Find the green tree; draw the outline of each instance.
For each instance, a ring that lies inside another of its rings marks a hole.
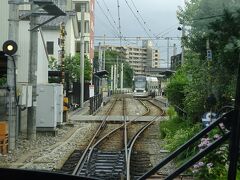
[[[105,68],[109,73],[108,77],[110,78],[111,72],[111,66],[117,64],[117,59],[119,56],[120,58],[120,53],[119,53],[116,51],[110,50],[106,50],[105,53]],[[133,70],[132,69],[128,62],[127,63],[124,59],[123,61],[124,71],[124,78],[123,83],[124,81],[124,87],[131,87],[132,85]],[[99,66],[98,61],[98,54],[99,53],[95,52],[94,61],[94,68],[98,69]],[[118,65],[118,72],[120,72],[121,68],[121,63],[120,59],[119,57]]]
[[[66,56],[65,60],[64,61],[65,74],[67,74],[69,75],[69,79],[71,82],[75,82],[79,81],[80,77],[80,54],[78,53],[74,56]],[[91,79],[92,70],[91,68],[91,64],[88,58],[85,55],[84,66],[84,80],[86,81],[90,81]],[[49,68],[55,70],[61,70],[61,66],[57,61],[57,60],[51,57],[50,60],[49,64]]]

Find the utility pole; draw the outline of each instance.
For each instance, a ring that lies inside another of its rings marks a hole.
[[[111,65],[111,90],[113,90],[113,74],[114,74],[113,70],[113,68],[114,70],[113,65]]]
[[[184,62],[185,51],[184,48],[184,41],[183,43],[185,36],[185,26],[183,23],[182,32],[182,42],[181,40],[182,50],[181,63],[183,66]]]
[[[119,88],[118,87],[118,69],[119,57],[117,55],[117,59],[116,70],[116,80],[115,89]]]
[[[114,68],[114,82],[113,87],[115,91],[117,88],[117,84],[116,86],[117,82],[117,65],[115,63]]]
[[[167,37],[167,68],[169,68],[169,37]]]
[[[82,3],[81,10],[81,36],[80,47],[81,45],[80,53],[81,57],[80,55],[80,82],[81,90],[80,103],[80,107],[83,108],[84,96],[84,32],[85,16],[84,18],[85,8],[83,4]]]
[[[106,35],[104,33],[104,37],[103,48],[103,65],[102,70],[105,70],[105,37]]]
[[[7,63],[7,85],[9,89],[8,94],[8,113],[9,133],[9,150],[11,150],[15,149],[16,143],[16,128],[17,130],[16,123],[17,120],[16,115],[17,111],[16,110],[16,104],[14,96],[15,96],[15,91],[14,74],[15,72],[13,60],[9,58]],[[19,8],[17,4],[16,0],[14,1],[9,1],[9,28],[8,39],[11,40],[16,41],[14,42],[18,43],[19,25]],[[17,60],[17,56],[15,56],[15,61]]]
[[[174,42],[173,47],[173,56],[176,56],[177,48],[176,49],[176,44]]]
[[[31,107],[28,108],[27,120],[27,138],[30,139],[36,139],[36,108],[37,88],[37,74],[36,76],[37,70],[37,66],[38,46],[38,30],[36,29],[31,31],[30,32],[30,50],[29,69],[29,74],[28,81],[29,79],[29,84],[32,85],[32,107]],[[36,23],[37,17],[33,15],[31,15],[30,18],[30,29],[34,28],[37,24]],[[33,3],[31,5],[31,10],[35,9],[38,6]]]
[[[99,41],[99,50],[98,54],[99,58],[99,71],[101,71],[103,69],[102,64],[103,66],[102,53],[101,43]]]
[[[122,93],[123,87],[123,63],[121,63],[121,76],[120,87]]]

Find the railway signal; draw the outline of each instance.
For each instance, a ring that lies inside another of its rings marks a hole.
[[[9,40],[5,42],[4,41],[3,48],[2,46],[3,51],[0,51],[0,77],[5,76],[3,75],[7,75],[7,68],[8,56],[10,56],[14,55],[17,51],[18,47],[16,43],[17,42],[11,41],[13,40]]]

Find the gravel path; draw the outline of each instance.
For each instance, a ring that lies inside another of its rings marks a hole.
[[[0,167],[16,168],[33,169],[43,170],[47,170],[51,171],[56,169],[60,169],[63,164],[72,152],[76,149],[85,145],[89,139],[91,132],[95,130],[97,124],[91,123],[79,123],[74,125],[74,127],[64,126],[60,129],[58,129],[58,133],[55,137],[45,134],[38,134],[36,141],[28,141],[24,136],[20,136],[18,141],[16,150],[10,153],[6,156],[0,156]]]

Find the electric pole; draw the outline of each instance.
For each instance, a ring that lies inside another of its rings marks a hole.
[[[81,38],[80,45],[81,47],[80,56],[81,54],[80,59],[80,82],[81,90],[80,103],[80,107],[83,108],[84,96],[84,32],[85,16],[84,18],[85,8],[83,4],[82,3],[81,10]]]
[[[113,90],[113,79],[114,71],[113,73],[114,68],[112,64],[111,66],[111,90]]]
[[[103,48],[103,65],[102,70],[105,70],[105,35],[104,33],[104,37]]]
[[[36,29],[30,31],[30,49],[29,68],[29,77],[28,75],[29,84],[32,85],[32,106],[28,108],[27,121],[27,138],[30,139],[36,139],[36,108],[37,88],[37,67],[38,47],[38,30]],[[30,17],[30,29],[32,29],[38,24],[36,23],[37,17],[32,14]],[[31,5],[31,10],[35,9],[38,6],[33,3]]]
[[[167,68],[169,68],[169,37],[167,37]]]
[[[102,53],[101,43],[99,41],[99,50],[98,54],[99,58],[98,56],[99,62],[99,71],[101,71],[103,69],[102,64],[103,66]]]
[[[182,32],[182,39],[181,44],[182,42],[181,46],[182,44],[182,53],[181,60],[181,64],[184,64],[184,56],[185,54],[184,45],[185,31],[185,26],[183,23]]]
[[[121,63],[121,74],[120,87],[122,93],[123,87],[123,63]]]
[[[15,72],[13,59],[9,58],[7,63],[7,85],[9,89],[8,94],[8,113],[9,133],[9,149],[11,150],[15,149],[16,143],[16,128],[17,130],[16,123],[17,119],[16,115],[17,113],[16,109],[15,92],[14,74]],[[14,1],[9,1],[9,28],[8,39],[11,40],[16,41],[14,42],[18,43],[19,25],[19,8],[16,0]],[[17,56],[15,56],[15,61],[17,60]]]

